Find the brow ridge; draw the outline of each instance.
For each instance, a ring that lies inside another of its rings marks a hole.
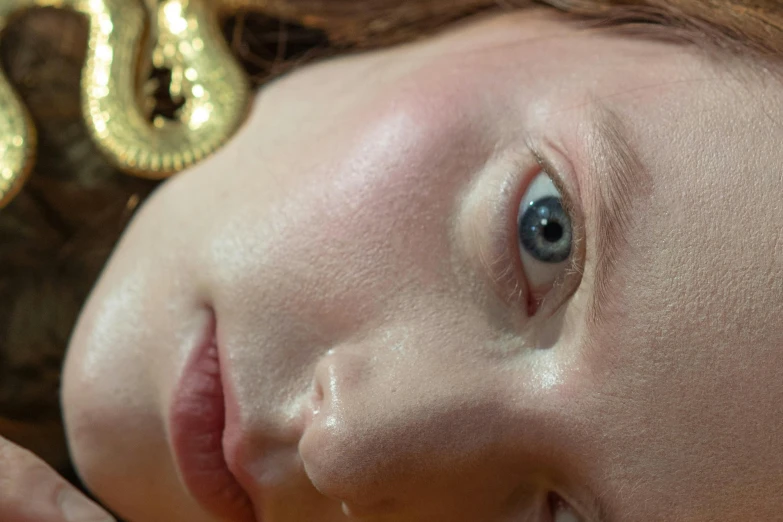
[[[605,322],[612,310],[613,297],[618,289],[618,280],[614,277],[620,256],[629,248],[628,235],[635,222],[634,211],[639,202],[651,194],[653,183],[651,174],[645,167],[631,140],[631,132],[619,115],[601,101],[596,99],[591,105],[591,118],[593,124],[587,146],[590,161],[589,174],[591,189],[586,192],[592,195],[590,203],[595,212],[595,265],[593,291],[587,310],[588,324],[597,327]]]

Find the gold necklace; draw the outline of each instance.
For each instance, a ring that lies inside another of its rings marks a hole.
[[[151,179],[163,179],[197,162],[215,151],[235,133],[246,117],[250,96],[249,80],[231,53],[220,31],[217,14],[211,7],[215,0],[0,0],[0,34],[14,16],[29,8],[50,7],[73,10],[87,17],[89,24],[88,50],[81,77],[82,113],[91,137],[111,164],[128,174]],[[5,76],[0,71],[0,208],[4,207],[19,191],[33,166],[36,146],[36,132],[26,110]],[[185,100],[174,121],[158,116],[149,121],[155,102],[145,87],[153,67],[171,70],[171,96]]]

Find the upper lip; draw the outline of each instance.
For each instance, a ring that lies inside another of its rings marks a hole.
[[[219,517],[239,522],[257,522],[250,499],[228,467],[223,446],[223,435],[226,425],[224,384],[216,333],[216,321],[214,311],[210,309],[206,328],[201,340],[192,353],[175,388],[169,416],[169,422],[173,452],[184,483],[194,497],[206,510]]]

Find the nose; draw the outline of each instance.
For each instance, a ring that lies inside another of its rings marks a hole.
[[[505,436],[502,427],[502,400],[478,368],[460,363],[432,367],[431,361],[406,354],[396,357],[380,358],[358,351],[335,349],[319,361],[315,374],[315,388],[312,416],[300,441],[299,450],[310,480],[321,493],[341,501],[346,512],[358,516],[405,511],[430,499],[444,502],[444,496],[457,495],[466,483],[492,481],[481,476],[501,466],[497,450]]]

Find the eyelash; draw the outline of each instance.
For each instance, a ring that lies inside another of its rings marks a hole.
[[[537,168],[531,171],[529,163],[517,160],[515,167],[518,171],[525,172],[522,183],[514,190],[508,204],[507,223],[511,233],[504,231],[505,236],[513,238],[513,246],[507,252],[508,259],[504,260],[510,268],[508,269],[516,274],[514,286],[509,293],[512,300],[525,305],[528,317],[533,317],[542,310],[551,313],[555,311],[551,303],[556,300],[561,302],[566,285],[575,289],[582,276],[583,248],[583,234],[582,217],[572,195],[573,190],[568,186],[560,172],[534,145],[528,143],[528,148],[537,162]],[[544,296],[539,299],[528,290],[526,297],[523,293],[522,287],[529,286],[520,284],[519,280],[525,277],[518,251],[517,223],[519,203],[533,179],[541,173],[548,175],[562,196],[564,209],[571,220],[573,231],[573,250],[568,267],[562,277],[558,278]]]

